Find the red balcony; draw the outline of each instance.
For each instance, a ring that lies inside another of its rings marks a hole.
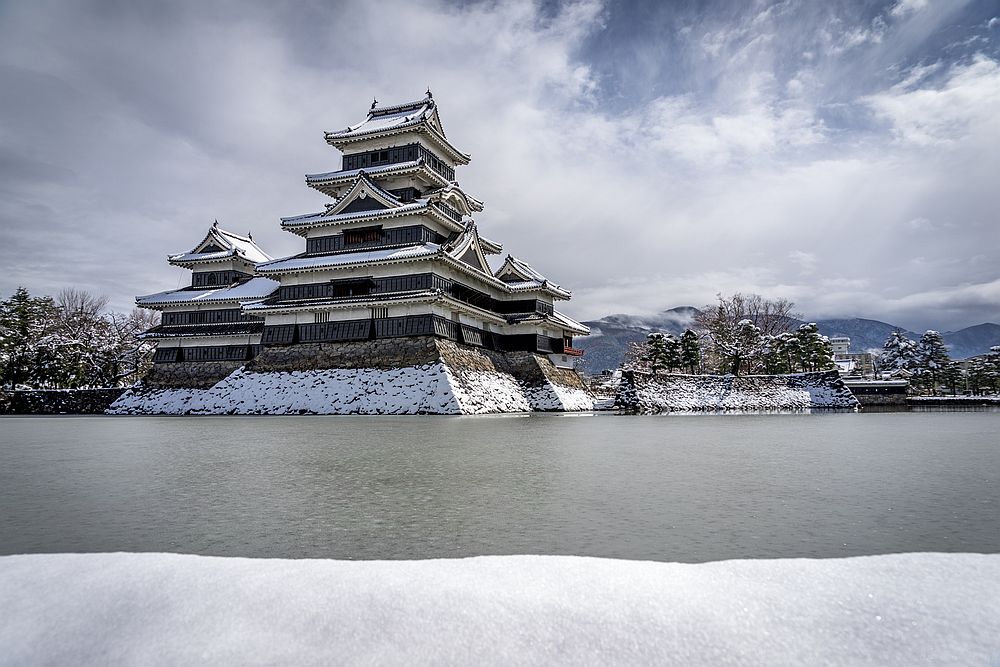
[[[564,347],[562,354],[570,356],[574,356],[578,357],[583,356],[585,350],[566,346],[568,347]]]

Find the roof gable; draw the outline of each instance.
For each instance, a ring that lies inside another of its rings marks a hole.
[[[354,183],[346,193],[338,200],[327,208],[326,215],[330,216],[357,211],[375,210],[397,208],[403,204],[400,200],[382,188],[363,171],[360,171],[356,177]]]
[[[444,248],[450,256],[489,276],[492,276],[492,270],[487,261],[479,239],[475,223],[470,223],[463,232]]]
[[[212,261],[230,258],[239,258],[254,264],[270,261],[271,257],[264,252],[253,240],[249,234],[245,237],[219,228],[217,220],[210,228],[206,235],[191,251],[168,256],[168,260],[172,263],[188,264],[203,261]]]

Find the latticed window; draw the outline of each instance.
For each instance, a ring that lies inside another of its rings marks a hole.
[[[370,243],[378,243],[382,241],[382,227],[369,227],[344,231],[344,243],[346,246]]]
[[[329,321],[330,317],[330,312],[315,312],[314,315],[314,323],[324,323]]]

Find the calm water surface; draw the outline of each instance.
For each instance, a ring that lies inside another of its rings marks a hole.
[[[424,417],[54,417],[0,418],[0,553],[88,551],[164,551],[254,557],[423,558],[500,554],[565,554],[678,561],[774,557],[828,557],[912,551],[1000,552],[1000,412],[936,412],[922,413],[633,417],[548,415],[444,418]]]

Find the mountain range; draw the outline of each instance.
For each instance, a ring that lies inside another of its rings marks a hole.
[[[691,326],[699,310],[689,305],[669,309],[650,316],[616,314],[584,323],[593,330],[590,336],[574,339],[574,346],[585,350],[584,368],[588,373],[595,374],[620,366],[628,342],[643,342],[649,332],[670,332],[678,335]],[[863,318],[815,320],[822,334],[830,337],[847,335],[851,340],[851,352],[861,352],[881,348],[888,335],[895,330],[902,330],[907,337],[918,341],[920,334],[889,323]],[[953,359],[961,359],[986,353],[993,346],[1000,345],[1000,324],[984,323],[952,332],[943,332],[942,336]],[[805,321],[793,319],[792,329]]]

